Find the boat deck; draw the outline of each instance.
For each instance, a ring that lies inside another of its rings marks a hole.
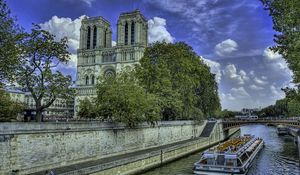
[[[245,137],[240,137],[231,139],[221,144],[211,148],[206,151],[206,153],[229,153],[233,154],[236,153],[252,139],[254,138],[250,136],[243,136]]]

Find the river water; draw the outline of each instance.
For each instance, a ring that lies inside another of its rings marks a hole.
[[[265,146],[254,161],[247,175],[300,175],[299,158],[298,156],[297,145],[295,145],[291,136],[278,136],[276,132],[276,128],[274,127],[262,125],[250,125],[241,127],[240,135],[248,134],[252,134],[258,137],[262,137],[265,142]],[[199,159],[200,152],[186,157],[179,160],[155,169],[143,174],[144,175],[192,175],[193,163]]]

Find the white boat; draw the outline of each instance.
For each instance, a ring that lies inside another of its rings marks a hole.
[[[224,175],[243,174],[247,173],[254,159],[257,155],[259,151],[263,148],[264,142],[261,138],[256,138],[250,135],[246,135],[241,137],[231,139],[221,144],[211,148],[203,152],[199,161],[194,164],[194,173],[200,175]]]
[[[287,135],[289,131],[289,128],[285,126],[281,125],[278,125],[277,128],[277,134],[280,135]]]

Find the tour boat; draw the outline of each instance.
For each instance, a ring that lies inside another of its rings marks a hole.
[[[277,134],[280,135],[287,135],[289,131],[288,127],[282,125],[278,125],[277,128]]]
[[[247,173],[254,159],[257,155],[259,151],[263,148],[264,142],[261,138],[256,138],[252,135],[244,135],[244,136],[236,138],[231,139],[223,143],[213,147],[203,152],[199,161],[194,164],[194,173],[200,175],[223,175],[242,174],[242,175]]]

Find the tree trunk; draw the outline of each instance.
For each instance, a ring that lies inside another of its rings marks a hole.
[[[42,111],[37,109],[36,112],[36,121],[38,122],[42,122]]]
[[[36,119],[35,117],[36,121],[37,122],[42,122],[42,110],[41,101],[36,101]]]

